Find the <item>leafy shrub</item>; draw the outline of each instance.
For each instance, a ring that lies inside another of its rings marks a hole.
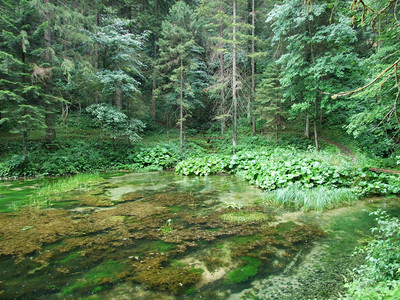
[[[375,195],[381,195],[400,194],[400,181],[398,175],[386,174],[385,173],[377,174],[373,172],[368,171],[360,174],[359,180],[355,186],[354,189],[358,194],[362,196]]]
[[[257,151],[240,151],[233,155],[216,154],[189,158],[180,162],[176,166],[176,173],[186,175],[207,175],[221,173],[233,173],[242,177],[258,187],[270,191],[286,187],[296,183],[302,188],[311,189],[320,186],[325,186],[329,188],[353,188],[355,193],[359,196],[396,194],[400,193],[400,181],[398,175],[378,174],[368,171],[364,172],[345,158],[341,156],[329,156],[332,160],[323,159],[320,154],[313,156],[312,153],[279,148],[275,149],[261,148]]]
[[[207,156],[190,158],[180,162],[176,165],[175,169],[177,173],[185,175],[199,175],[206,176],[212,174],[222,173],[230,171],[229,164],[229,157],[221,157],[214,155],[209,155]]]
[[[400,295],[400,224],[399,219],[388,216],[385,212],[379,210],[370,214],[376,215],[377,227],[371,230],[375,235],[374,239],[365,246],[358,249],[355,253],[361,253],[365,255],[365,264],[355,269],[355,277],[354,281],[347,285],[348,289],[347,295],[347,299],[398,299]]]

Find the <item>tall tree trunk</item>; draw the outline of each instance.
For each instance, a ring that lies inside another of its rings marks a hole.
[[[46,104],[45,107],[46,108],[45,119],[46,128],[45,133],[45,138],[46,142],[52,142],[56,138],[55,125],[55,116],[52,110],[52,104]],[[52,53],[50,49],[52,45],[52,33],[50,27],[44,31],[44,42],[46,47],[45,54],[45,61],[51,64],[53,60]],[[51,12],[45,7],[45,15],[48,21],[51,17]],[[48,83],[47,88],[47,92],[49,93],[51,92],[50,83]],[[50,4],[50,0],[44,0],[44,4],[46,5]]]
[[[237,98],[237,44],[237,39],[236,35],[237,31],[236,21],[237,15],[237,9],[236,0],[233,0],[233,33],[232,56],[232,62],[233,68],[232,77],[233,75],[232,82],[233,105],[233,147],[237,146],[238,142],[237,141],[237,105],[238,107]]]
[[[225,115],[225,90],[224,86],[225,80],[225,75],[224,70],[225,72],[224,59],[224,55],[223,51],[220,51],[219,55],[220,63],[220,76],[221,90],[220,94],[221,98],[220,114]],[[223,20],[222,17],[220,21],[219,32],[219,36],[221,40],[220,50],[224,48],[224,44],[222,41],[224,37],[223,30],[224,30],[223,25]],[[226,126],[226,120],[225,116],[221,118],[221,135],[224,135]],[[220,11],[222,15],[223,9],[223,0],[221,2]]]
[[[181,56],[180,62],[181,66],[180,67],[180,123],[180,153],[182,156],[183,152],[183,59]]]
[[[317,97],[315,94],[314,105],[314,118],[313,116],[314,124],[314,135],[316,151],[319,151],[318,130],[317,132],[317,121],[318,115],[317,117],[318,111],[318,102]],[[310,45],[310,51],[312,63],[315,64],[315,57],[313,43],[311,42]],[[311,21],[308,21],[309,33],[311,41],[313,40],[313,35],[311,27]]]
[[[305,130],[304,134],[309,140],[310,138],[310,118],[308,113],[306,113],[306,119]]]
[[[250,118],[250,115],[252,111],[252,103],[254,103],[255,93],[255,56],[254,58],[255,50],[255,0],[252,0],[252,56],[251,60],[252,78],[252,94],[250,98],[251,103],[250,101],[248,104],[248,111],[249,111],[248,115]],[[256,120],[254,114],[252,117],[252,127],[253,135],[256,135]]]
[[[26,62],[26,56],[25,41],[23,40],[21,44],[21,59],[23,64],[22,67],[22,83],[24,84],[28,82],[28,80],[27,76],[28,72]],[[25,127],[22,133],[23,137],[23,148],[24,160],[25,164],[29,164],[29,155],[27,143],[28,141],[28,133],[26,127]],[[23,115],[25,116],[27,113],[24,109],[24,111]],[[26,104],[28,103],[28,102],[26,98],[24,99]],[[0,114],[0,118],[1,120],[1,116]]]
[[[152,79],[152,90],[151,109],[151,113],[154,123],[156,120],[156,98],[155,91],[157,88],[157,71],[155,62],[156,62],[158,50],[157,47],[157,42],[158,36],[156,32],[154,37],[153,52],[153,57],[154,63]],[[156,0],[155,3],[155,15],[158,16],[158,0]]]

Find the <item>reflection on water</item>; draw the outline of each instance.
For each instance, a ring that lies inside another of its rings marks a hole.
[[[349,270],[358,263],[360,258],[351,256],[354,247],[364,238],[373,222],[364,209],[383,207],[397,213],[397,199],[374,199],[350,208],[343,208],[324,213],[302,213],[282,210],[262,203],[262,192],[238,178],[231,176],[183,177],[168,172],[142,173],[104,176],[104,181],[85,190],[72,191],[54,199],[54,208],[41,210],[26,208],[16,211],[10,210],[10,203],[24,200],[41,181],[17,182],[1,186],[3,193],[0,203],[0,284],[0,298],[41,299],[71,299],[93,297],[119,299],[289,299],[335,298],[340,293]]]

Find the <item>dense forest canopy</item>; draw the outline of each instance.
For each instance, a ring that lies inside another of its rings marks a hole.
[[[0,131],[20,134],[27,160],[29,134],[35,130],[45,130],[45,140],[50,143],[57,137],[56,122],[68,124],[70,116],[83,114],[91,117],[103,135],[113,138],[126,137],[137,141],[139,131],[161,128],[179,128],[182,152],[185,132],[200,132],[232,134],[234,146],[240,142],[239,129],[252,123],[252,134],[280,131],[292,123],[304,128],[305,136],[314,138],[317,150],[319,133],[324,126],[340,126],[359,140],[361,145],[369,145],[376,156],[389,156],[399,142],[400,123],[397,106],[400,90],[398,75],[399,53],[399,41],[398,0],[373,1],[349,0],[290,0],[286,1],[230,0],[177,1],[169,0],[139,1],[133,0],[116,1],[20,0],[0,0],[0,35]]]

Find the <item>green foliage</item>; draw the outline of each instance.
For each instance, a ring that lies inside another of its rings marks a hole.
[[[210,156],[196,157],[190,158],[182,161],[177,164],[175,168],[176,172],[180,174],[187,175],[199,175],[206,176],[212,174],[230,172],[229,165],[230,157],[220,157],[216,155],[208,155]]]
[[[138,133],[142,131],[145,126],[140,120],[134,119],[129,120],[127,116],[123,113],[117,109],[109,105],[103,104],[94,104],[87,107],[86,110],[95,118],[95,122],[101,129],[101,134],[106,133],[113,139],[120,137],[127,137],[132,142],[140,140]]]
[[[258,187],[269,191],[289,186],[296,183],[299,187],[309,189],[324,186],[329,189],[338,188],[352,188],[355,193],[362,196],[396,194],[400,193],[400,183],[398,175],[378,174],[369,171],[363,172],[361,168],[342,157],[339,165],[334,165],[335,161],[329,154],[326,160],[322,154],[315,155],[311,152],[298,151],[279,148],[273,150],[266,148],[255,151],[240,151],[233,155],[212,155],[185,159],[176,165],[176,172],[185,175],[207,175],[221,173],[233,173],[239,175]],[[354,201],[353,197],[345,189],[336,196],[332,194],[326,198],[318,198],[318,191],[310,192],[315,202],[327,201],[316,206],[324,207],[334,205],[340,201],[349,202]],[[348,193],[348,199],[340,197]]]
[[[285,110],[283,104],[283,91],[281,86],[279,77],[280,71],[277,66],[272,64],[267,67],[264,72],[260,83],[257,88],[256,93],[256,106],[255,113],[258,117],[258,120],[264,121],[263,128],[271,129],[271,128],[277,131],[285,128],[284,124],[285,114]]]
[[[355,277],[353,281],[347,285],[348,289],[346,299],[397,299],[400,295],[400,223],[398,218],[388,216],[385,212],[379,210],[370,214],[376,216],[377,227],[372,229],[375,238],[365,246],[358,248],[357,253],[362,253],[365,257],[365,264],[355,269]]]
[[[171,8],[165,21],[162,22],[162,26],[158,43],[160,50],[160,56],[157,63],[158,80],[159,84],[156,94],[160,102],[159,106],[172,115],[176,114],[177,108],[182,111],[182,115],[177,118],[177,124],[185,123],[190,116],[190,112],[194,109],[204,106],[199,100],[203,97],[203,91],[206,87],[208,79],[207,80],[206,65],[201,57],[205,50],[199,44],[196,39],[196,34],[198,23],[190,6],[183,1],[177,1]]]
[[[254,257],[242,257],[241,259],[242,261],[247,263],[245,266],[235,269],[229,272],[227,275],[226,283],[231,284],[235,284],[245,282],[256,275],[257,275],[258,271],[258,267],[259,267],[261,263],[259,259]]]
[[[32,176],[56,176],[89,172],[98,172],[110,170],[126,169],[137,171],[152,171],[172,168],[179,158],[179,150],[167,144],[154,147],[144,148],[134,148],[130,144],[117,142],[114,149],[110,143],[104,143],[102,148],[100,149],[98,144],[90,141],[60,141],[49,148],[45,145],[40,143],[31,145],[31,152],[29,164],[25,164],[23,155],[14,155],[0,163],[0,177],[6,178]]]

